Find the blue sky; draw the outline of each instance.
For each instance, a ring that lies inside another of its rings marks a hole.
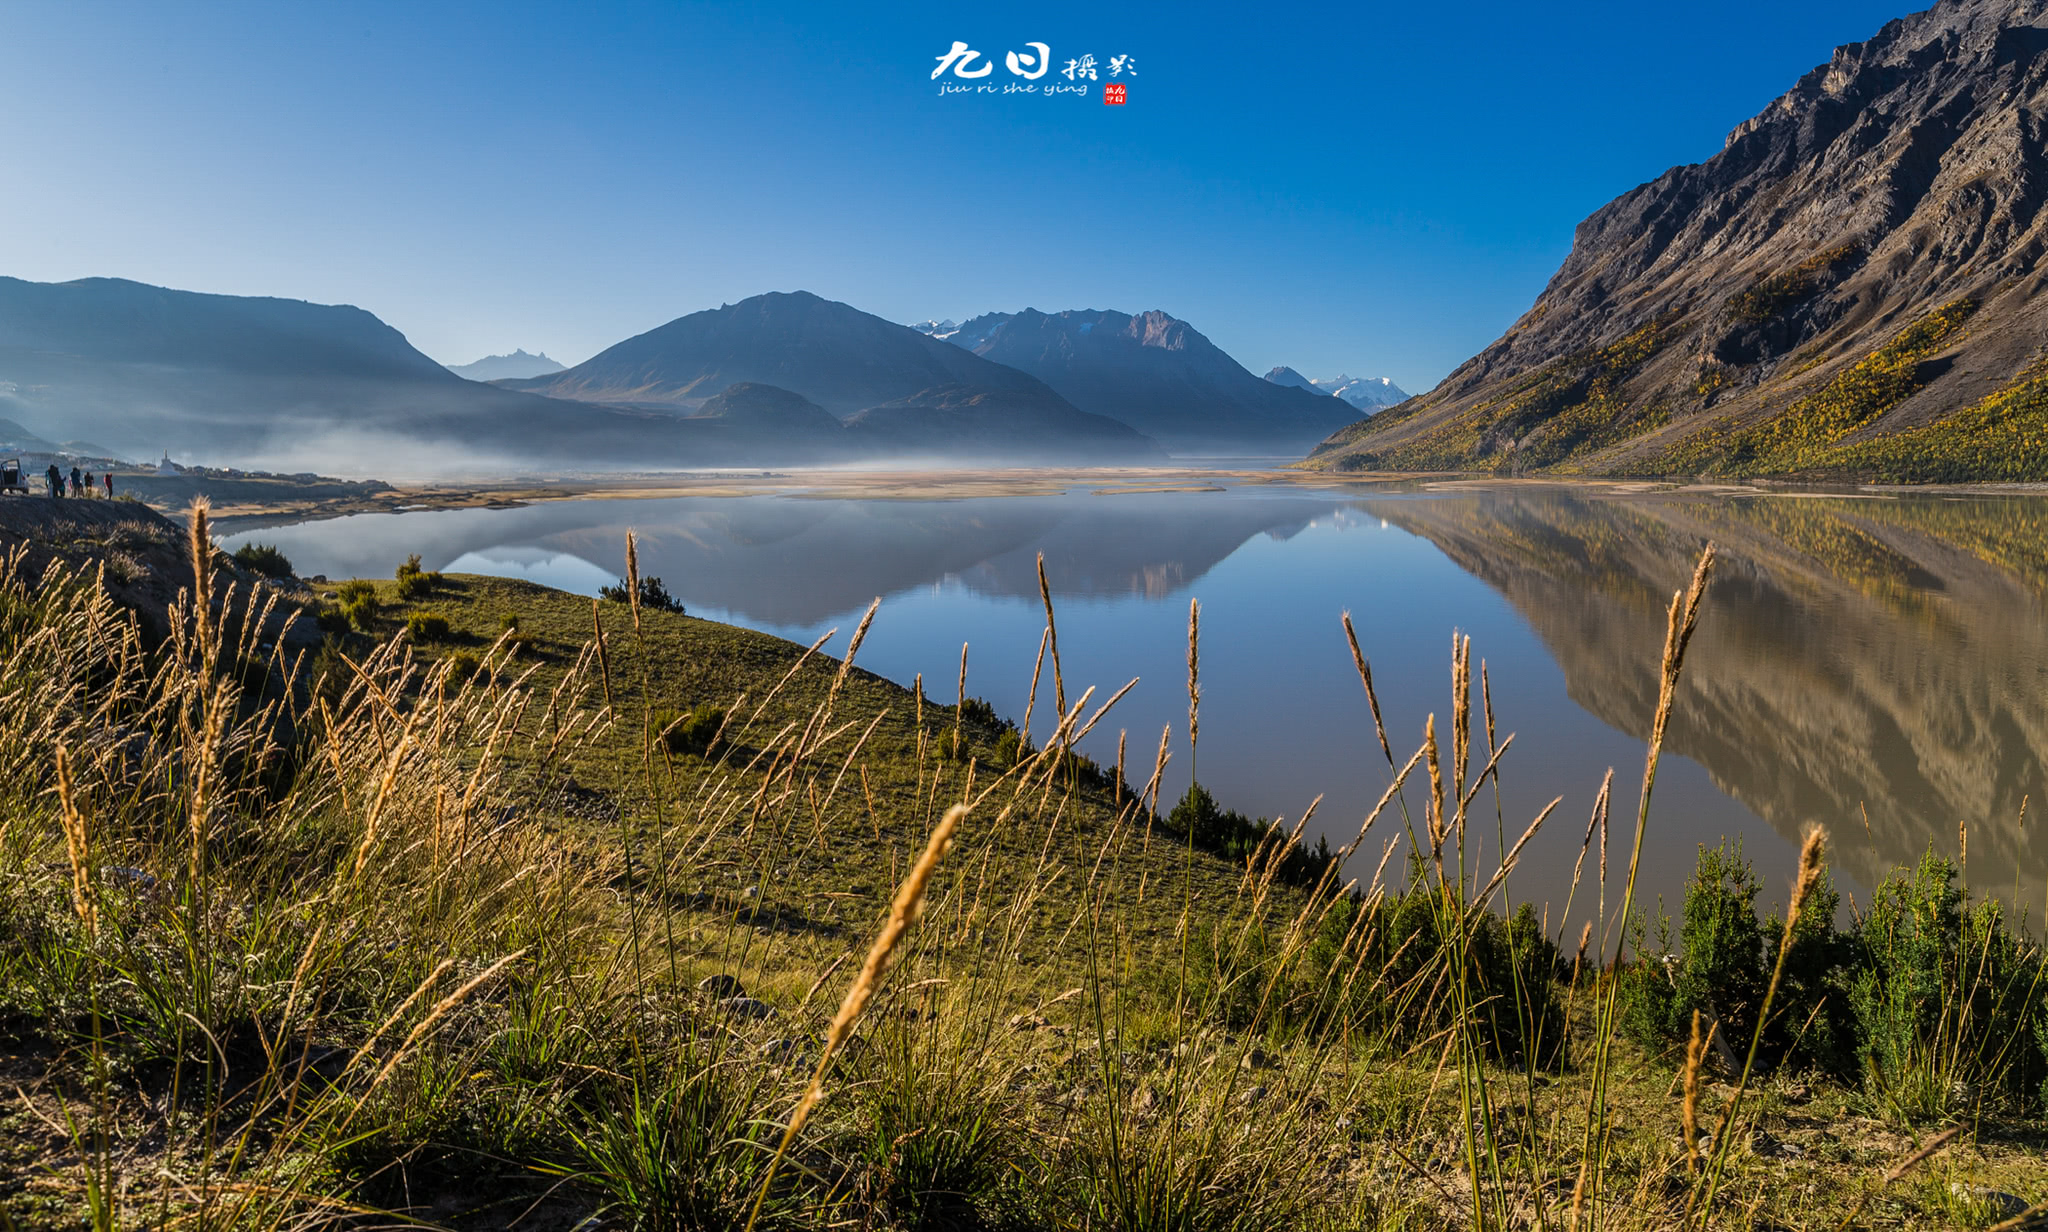
[[[1022,308],[1161,308],[1190,321],[1255,372],[1285,362],[1309,374],[1388,375],[1413,392],[1427,387],[1513,322],[1569,249],[1573,225],[1603,202],[1679,163],[1696,162],[1840,43],[1866,38],[1902,9],[1880,0],[1315,5],[1012,5],[64,4],[0,3],[0,273],[44,281],[103,274],[198,290],[353,303],[379,314],[434,358],[456,363],[521,346],[573,362],[673,317],[768,290],[808,289],[898,321]],[[1055,68],[1082,54],[1131,56],[1128,105],[1044,95],[942,96],[929,74],[955,39],[994,58],[993,82],[1011,81],[1002,53],[1046,42]]]

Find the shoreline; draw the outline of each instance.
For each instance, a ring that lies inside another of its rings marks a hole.
[[[1620,498],[1669,494],[1802,498],[1889,499],[1912,496],[1960,497],[2048,495],[2048,483],[1874,484],[1798,484],[1768,480],[1697,481],[1547,476],[1510,478],[1447,472],[1385,472],[1336,474],[1283,467],[1138,467],[867,471],[654,472],[578,475],[542,480],[514,476],[443,483],[411,482],[340,494],[296,494],[287,486],[269,499],[239,493],[215,495],[214,522],[224,530],[242,531],[363,514],[516,507],[557,501],[743,497],[768,495],[821,500],[956,500],[999,497],[1075,495],[1102,496],[1220,491],[1237,486],[1282,486],[1331,492],[1363,488],[1445,492],[1566,487]],[[183,513],[190,499],[138,497],[167,515]]]

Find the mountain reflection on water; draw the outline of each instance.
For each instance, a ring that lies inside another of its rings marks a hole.
[[[1525,861],[1524,895],[1561,904],[1593,794],[1606,767],[1616,769],[1618,817],[1630,816],[1654,699],[1665,606],[1709,538],[1722,553],[1681,690],[1646,852],[1647,891],[1672,898],[1682,885],[1695,844],[1740,836],[1772,888],[1806,822],[1828,825],[1839,869],[1860,898],[1882,873],[1933,848],[1953,856],[1967,822],[1971,883],[2034,903],[2048,884],[2048,850],[2020,820],[2023,799],[2042,810],[2041,752],[2048,729],[2048,498],[1914,495],[1876,499],[1727,492],[1640,492],[1547,485],[1468,485],[1365,496],[1254,484],[1225,491],[994,497],[946,501],[728,497],[589,501],[355,517],[240,534],[280,545],[304,573],[383,577],[411,551],[433,568],[513,574],[588,593],[621,571],[624,530],[637,529],[643,573],[661,576],[692,610],[808,641],[886,598],[861,662],[894,679],[952,680],[963,640],[973,645],[971,689],[1013,716],[1023,709],[1040,625],[1036,557],[1043,551],[1059,612],[1067,678],[1113,689],[1135,674],[1145,681],[1118,710],[1135,746],[1151,749],[1161,725],[1184,726],[1183,635],[1189,594],[1204,603],[1202,781],[1247,813],[1297,815],[1317,791],[1329,793],[1318,816],[1334,844],[1347,841],[1387,780],[1335,618],[1354,611],[1398,743],[1418,737],[1427,712],[1445,713],[1449,631],[1461,626],[1488,661],[1501,728],[1522,732],[1504,764],[1504,824],[1485,818],[1485,847],[1561,795],[1559,818]],[[1177,744],[1169,791],[1185,783],[1186,750]],[[1095,752],[1114,756],[1114,731]]]
[[[1623,496],[1534,488],[1367,502],[1365,507],[1429,541],[1508,599],[1536,630],[1563,670],[1572,699],[1613,727],[1646,736],[1657,691],[1644,666],[1659,655],[1662,611],[1706,541],[1718,543],[1720,559],[1670,728],[1668,747],[1703,764],[1718,784],[1790,839],[1811,821],[1831,830],[1836,862],[1864,886],[1929,849],[1955,857],[1968,827],[1968,879],[1980,889],[2037,902],[2048,873],[2038,821],[2022,823],[2023,801],[2042,806],[2042,757],[2048,735],[2048,500],[2032,497],[1853,497],[1659,494]]]

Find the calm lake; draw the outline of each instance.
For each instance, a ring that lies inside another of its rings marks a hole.
[[[1698,844],[1740,840],[1772,898],[1782,899],[1802,825],[1817,820],[1831,831],[1839,883],[1861,904],[1882,872],[1933,849],[1954,856],[1967,823],[1969,882],[2036,908],[2048,883],[2048,845],[2035,837],[2043,748],[2048,748],[2048,497],[1864,497],[1658,492],[1529,485],[1333,490],[1226,481],[1216,490],[930,500],[830,499],[791,495],[553,502],[517,508],[365,515],[245,532],[227,540],[277,543],[303,574],[385,577],[412,551],[434,570],[515,576],[586,594],[622,573],[625,530],[639,532],[641,562],[696,614],[808,642],[836,626],[835,654],[873,597],[883,602],[858,663],[906,685],[922,672],[930,697],[952,700],[962,643],[969,643],[968,691],[1020,717],[1044,623],[1034,563],[1045,554],[1070,699],[1092,683],[1100,700],[1134,676],[1141,679],[1086,747],[1106,764],[1127,728],[1133,779],[1145,778],[1163,724],[1174,728],[1169,800],[1187,784],[1185,637],[1189,597],[1202,602],[1200,778],[1229,808],[1292,819],[1322,794],[1311,831],[1346,843],[1389,779],[1338,618],[1351,611],[1401,760],[1415,749],[1428,714],[1449,715],[1452,630],[1468,633],[1490,676],[1498,730],[1517,735],[1502,764],[1502,804],[1509,841],[1555,796],[1564,799],[1515,878],[1515,898],[1561,906],[1603,773],[1616,772],[1609,897],[1617,900],[1634,820],[1666,605],[1709,538],[1723,550],[1674,717],[1645,847],[1644,886],[1673,906]],[[1491,791],[1478,801],[1486,861],[1498,859]],[[1049,671],[1032,729],[1052,728]],[[1399,817],[1387,817],[1375,836],[1394,839]]]

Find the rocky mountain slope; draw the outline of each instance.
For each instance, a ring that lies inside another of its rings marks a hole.
[[[1175,450],[1267,451],[1304,449],[1353,417],[1352,410],[1319,394],[1260,380],[1184,321],[1155,310],[1134,316],[1114,311],[1065,311],[1053,315],[1029,309],[1016,313],[992,313],[971,319],[946,337],[950,344],[1039,378],[1082,410],[1120,420]]]
[[[2048,478],[2048,323],[2041,312],[2044,195],[2048,195],[2048,4],[2041,0],[1945,0],[1928,11],[1888,23],[1868,41],[1845,46],[1729,137],[1723,150],[1702,164],[1678,167],[1618,198],[1578,226],[1571,254],[1526,315],[1427,395],[1338,432],[1314,452],[1309,465],[1329,468],[1868,477],[1905,481]]]

